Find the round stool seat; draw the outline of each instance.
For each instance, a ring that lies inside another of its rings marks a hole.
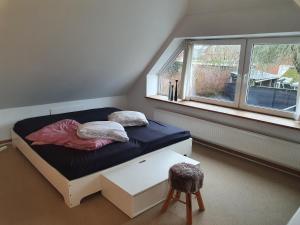
[[[172,188],[180,192],[193,193],[197,192],[202,188],[204,175],[200,169],[196,166],[191,164],[185,163],[179,163],[172,166],[169,171],[169,181]]]

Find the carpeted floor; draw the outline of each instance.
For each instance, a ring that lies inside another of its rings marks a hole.
[[[193,158],[199,160],[205,173],[205,181],[202,193],[207,211],[201,213],[197,211],[195,198],[193,202],[193,224],[204,225],[285,225],[289,219],[300,205],[300,179],[273,170],[214,150],[210,150],[195,143],[193,149]],[[101,225],[134,225],[145,224],[185,225],[185,206],[179,203],[173,204],[165,214],[161,215],[159,212],[161,204],[151,209],[134,219],[130,219],[106,200],[98,193],[84,200],[80,206],[72,209],[67,208],[61,196],[16,149],[10,148],[0,153],[0,225]]]

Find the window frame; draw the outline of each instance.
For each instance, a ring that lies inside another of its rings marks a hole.
[[[191,54],[193,54],[194,45],[240,45],[240,53],[238,69],[238,77],[236,82],[235,95],[234,101],[228,101],[219,99],[215,99],[201,96],[192,96],[189,92],[190,88],[191,87],[187,88],[187,91],[185,100],[188,100],[201,102],[218,105],[236,108],[238,107],[240,99],[240,94],[242,82],[242,78],[241,74],[243,73],[244,68],[244,64],[246,40],[244,39],[214,39],[210,40],[195,40],[190,42],[191,46],[192,44],[191,50]],[[191,56],[188,62],[187,60],[187,67],[191,67],[189,69],[189,74],[185,74],[185,75],[190,77],[189,81],[190,79],[189,85],[191,84],[192,74],[192,68],[191,70],[192,64],[192,58]]]
[[[277,109],[260,106],[256,106],[247,104],[246,100],[248,91],[248,81],[252,55],[254,45],[257,44],[300,44],[300,37],[275,37],[269,38],[251,38],[247,39],[246,51],[245,58],[244,72],[242,85],[240,97],[240,101],[239,108],[244,110],[256,112],[283,117],[292,118],[294,118],[295,114],[295,112],[290,112]],[[299,105],[299,99],[300,81],[299,83],[297,93],[296,108],[296,112]]]
[[[184,41],[173,53],[169,59],[167,61],[157,73],[157,78],[158,76],[157,83],[157,87],[158,87],[157,91],[158,95],[162,95],[161,88],[160,79],[159,79],[161,75],[170,65],[174,63],[176,59],[183,50],[184,57],[183,60],[183,65],[181,73],[181,79],[183,79],[184,75],[184,70],[186,63],[185,59],[186,51],[186,42]],[[180,85],[183,86],[183,85],[184,84]],[[180,97],[179,95],[178,97]]]

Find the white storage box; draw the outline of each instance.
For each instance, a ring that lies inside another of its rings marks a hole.
[[[102,192],[103,196],[110,201],[130,217],[132,218],[152,207],[164,200],[166,197],[168,189],[168,171],[171,166],[177,163],[186,162],[195,165],[199,165],[199,162],[179,154],[170,150],[163,150],[159,151],[156,151],[138,158],[129,165],[125,166],[121,165],[107,170],[102,173],[101,182],[103,187]]]

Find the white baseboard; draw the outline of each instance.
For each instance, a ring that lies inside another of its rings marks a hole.
[[[127,108],[127,96],[114,96],[112,97],[107,97],[92,99],[62,102],[49,104],[21,107],[5,109],[0,109],[0,140],[4,140],[11,139],[10,131],[14,124],[18,121],[27,118],[46,115],[62,113],[96,108],[109,107],[115,107],[125,109]]]

